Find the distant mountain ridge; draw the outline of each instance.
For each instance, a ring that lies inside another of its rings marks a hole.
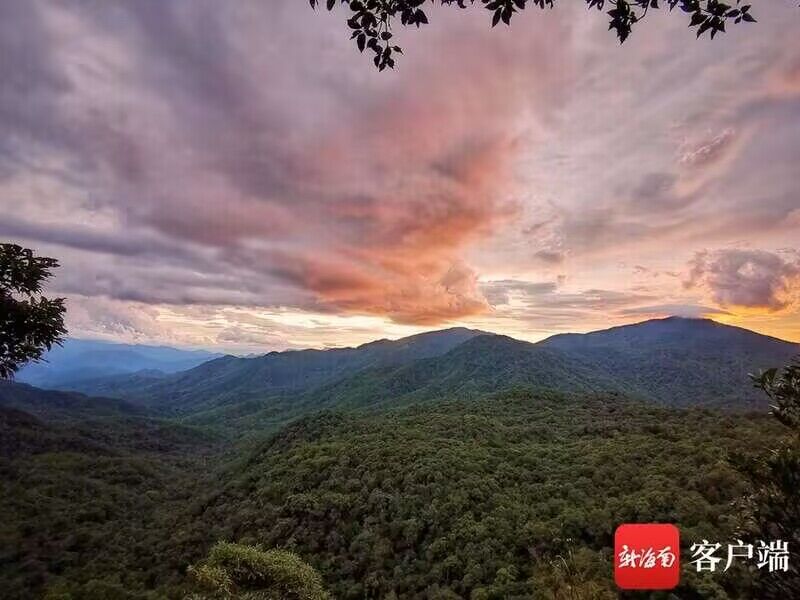
[[[670,317],[583,334],[563,334],[550,337],[537,345],[566,352],[575,359],[597,366],[643,396],[669,405],[686,406],[699,404],[714,406],[763,407],[765,401],[763,395],[752,387],[747,374],[758,370],[784,364],[800,353],[800,345],[738,327],[722,324],[709,319],[693,319]]]
[[[799,345],[705,319],[667,318],[583,334],[557,335],[537,343],[530,343],[499,335],[478,336],[465,342],[444,355],[401,366],[393,370],[370,370],[312,391],[304,403],[309,406],[375,407],[385,404],[399,405],[438,398],[477,397],[500,390],[516,387],[547,389],[571,392],[610,392],[678,407],[701,405],[710,407],[763,408],[766,400],[750,383],[747,373],[785,363],[800,352]]]
[[[121,344],[103,341],[69,338],[60,346],[56,346],[44,355],[42,362],[28,364],[16,375],[16,380],[43,388],[56,389],[66,389],[77,382],[129,374],[141,371],[172,373],[186,370],[223,355],[202,350],[183,350],[169,347],[132,344]]]
[[[671,406],[703,406],[763,410],[766,400],[749,384],[748,373],[788,362],[800,352],[799,345],[709,320],[672,317],[582,334],[562,334],[534,344],[481,331],[458,328],[429,332],[394,341],[382,340],[353,348],[275,352],[253,358],[221,357],[182,372],[167,375],[139,373],[75,383],[75,388],[83,393],[121,398],[133,404],[207,424],[238,423],[256,427],[255,423],[277,423],[323,408],[383,408],[443,398],[471,398],[514,387],[549,389],[571,392],[611,392]]]
[[[468,340],[442,355],[420,360],[391,369],[371,369],[310,392],[306,404],[336,407],[370,407],[385,404],[408,404],[420,400],[450,397],[470,397],[515,387],[547,388],[575,392],[622,391],[613,379],[583,365],[570,364],[570,356],[559,350],[546,348],[502,335],[486,334]]]
[[[420,334],[396,340],[379,340],[351,348],[338,348],[326,350],[296,350],[270,353],[253,358],[226,356],[209,361],[189,370],[163,377],[141,378],[134,382],[136,375],[76,383],[73,389],[92,395],[114,395],[152,407],[164,407],[164,399],[169,398],[169,411],[181,412],[264,397],[300,393],[370,368],[389,368],[444,354],[471,338],[487,334],[481,331],[462,328],[453,328],[445,330]]]
[[[132,416],[140,416],[146,412],[143,408],[116,398],[102,398],[88,396],[80,393],[41,389],[30,385],[8,381],[0,380],[0,409],[23,411],[41,420],[57,422],[81,420],[86,418]]]

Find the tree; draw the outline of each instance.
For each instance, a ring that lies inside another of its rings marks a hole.
[[[212,547],[207,558],[199,566],[189,567],[189,574],[203,591],[191,598],[202,599],[295,600],[329,600],[330,596],[325,590],[320,575],[293,552],[275,549],[265,551],[258,547],[224,542],[219,542]]]
[[[787,542],[790,554],[787,571],[765,572],[756,581],[756,597],[768,600],[788,598],[800,598],[800,359],[780,370],[773,368],[753,377],[756,386],[764,391],[772,399],[771,412],[788,431],[788,439],[776,449],[761,463],[748,465],[748,470],[756,491],[750,499],[750,521],[748,528],[751,534],[767,543],[779,540]]]
[[[0,379],[10,379],[18,369],[27,362],[40,360],[45,351],[60,343],[66,333],[63,320],[65,309],[63,298],[49,299],[41,296],[43,282],[51,276],[51,269],[58,267],[58,262],[52,258],[34,256],[32,251],[13,244],[0,244]]]
[[[341,4],[346,5],[351,13],[347,21],[352,33],[351,37],[361,52],[369,48],[374,54],[373,61],[378,70],[395,67],[395,54],[402,53],[402,49],[394,43],[392,28],[398,18],[403,26],[420,26],[429,22],[423,7],[429,2],[436,4],[437,0],[338,0]],[[696,27],[697,38],[707,31],[712,39],[718,32],[724,32],[727,23],[756,22],[750,11],[751,4],[742,4],[740,0],[728,0],[730,4],[717,0],[661,0],[671,12],[677,7],[689,17],[689,27]],[[630,35],[633,25],[643,20],[650,11],[662,9],[659,0],[583,0],[589,9],[606,12],[609,22],[609,28],[614,30],[621,43]],[[555,7],[556,0],[479,0],[484,8],[492,13],[492,28],[502,22],[508,26],[514,14],[530,6],[542,9]],[[475,4],[475,0],[438,0],[442,5],[453,6],[463,9]],[[324,2],[329,11],[337,5],[337,0],[309,0],[313,9]]]

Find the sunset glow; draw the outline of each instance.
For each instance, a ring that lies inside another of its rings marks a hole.
[[[212,348],[243,353],[289,348],[351,345],[462,324],[534,341],[564,331],[580,332],[670,315],[705,317],[800,342],[800,60],[799,13],[776,1],[759,5],[759,26],[696,42],[683,21],[657,13],[622,48],[599,19],[578,5],[520,15],[509,32],[490,30],[481,11],[438,10],[429,27],[401,32],[406,56],[395,71],[378,73],[353,49],[339,14],[310,13],[307,1],[217,3],[190,2],[66,3],[9,3],[0,38],[3,93],[0,97],[0,236],[62,262],[50,289],[67,298],[70,336]]]

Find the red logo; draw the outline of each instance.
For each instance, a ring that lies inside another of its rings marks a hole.
[[[616,529],[615,536],[614,576],[618,588],[632,590],[662,590],[673,589],[678,585],[680,577],[680,537],[678,528],[671,524],[623,524]]]

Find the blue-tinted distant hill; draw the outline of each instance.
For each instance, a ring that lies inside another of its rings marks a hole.
[[[168,347],[113,343],[111,342],[75,339],[70,338],[60,347],[55,347],[44,356],[46,362],[30,364],[20,370],[15,380],[42,388],[57,389],[71,389],[76,382],[133,373],[145,370],[172,373],[188,369],[223,355],[200,350],[194,351],[177,349]]]

